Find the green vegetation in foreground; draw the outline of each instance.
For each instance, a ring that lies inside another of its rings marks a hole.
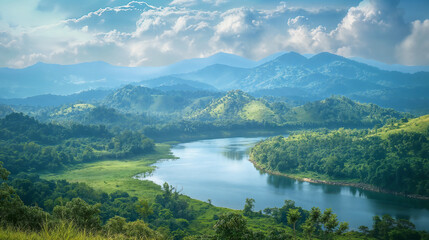
[[[354,130],[342,129],[330,131],[324,130],[312,132],[308,131],[293,135],[286,138],[280,136],[271,138],[259,143],[251,149],[250,157],[258,167],[271,172],[288,175],[293,177],[345,182],[370,184],[376,187],[391,191],[399,192],[410,195],[414,194],[429,197],[429,114],[412,120],[404,119],[388,123],[382,128],[375,128],[371,130]]]

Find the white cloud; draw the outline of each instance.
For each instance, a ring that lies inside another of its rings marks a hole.
[[[197,4],[197,0],[174,0],[168,5],[176,5],[185,6],[187,7],[192,6]]]
[[[409,32],[409,25],[403,21],[402,13],[397,7],[398,1],[384,0],[363,1],[358,7],[353,7],[349,9],[348,13],[332,34],[338,42],[339,53],[355,56],[361,55],[371,59],[376,59],[387,62],[392,62],[395,46],[401,42]]]
[[[203,3],[215,6],[218,6],[228,2],[228,0],[189,0],[173,0],[173,1],[169,3],[169,5],[173,5],[187,7],[195,6],[200,4]]]
[[[404,64],[419,65],[429,65],[429,19],[422,22],[418,20],[413,22],[411,34],[398,46],[396,53],[397,58],[400,62]]]
[[[306,19],[307,20],[309,19],[303,16],[298,16],[294,18],[289,18],[287,22],[288,26],[301,25],[303,25],[303,23]]]
[[[142,2],[133,1],[120,6],[109,6],[88,13],[76,18],[33,27],[15,27],[7,25],[4,19],[0,19],[0,28],[5,29],[0,35],[0,65],[18,67],[27,66],[38,61],[42,61],[66,64],[100,60],[119,65],[131,66],[146,65],[164,65],[187,58],[206,56],[222,51],[257,59],[279,51],[297,51],[303,53],[316,53],[322,51],[327,51],[347,56],[359,56],[383,61],[410,64],[429,64],[427,53],[429,34],[429,20],[410,23],[404,21],[402,12],[398,7],[396,1],[384,0],[366,0],[347,11],[327,10],[308,11],[304,9],[290,8],[283,4],[271,9],[265,10],[244,7],[230,9],[223,12],[214,9],[208,10],[197,9],[198,4],[223,4],[224,0],[203,0],[192,6],[193,0],[175,0],[165,7],[155,7]]]

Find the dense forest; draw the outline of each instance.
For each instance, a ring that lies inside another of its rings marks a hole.
[[[137,154],[147,153],[153,151],[154,146],[154,142],[140,133],[128,131],[124,131],[115,135],[106,129],[103,125],[93,126],[74,124],[68,127],[54,124],[47,124],[41,123],[31,117],[26,116],[21,113],[13,113],[0,120],[0,160],[8,170],[15,174],[24,171],[58,170],[67,165],[107,158],[122,158]]]
[[[397,122],[390,123],[381,128],[375,128],[371,130],[353,130],[347,129],[310,131],[292,135],[288,137],[274,137],[259,143],[251,149],[250,157],[257,165],[266,170],[293,174],[314,172],[325,176],[329,179],[358,180],[358,182],[370,184],[383,189],[408,194],[417,194],[423,196],[429,196],[429,114],[422,117],[410,120],[404,118]]]

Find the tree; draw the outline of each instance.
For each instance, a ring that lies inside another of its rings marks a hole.
[[[105,231],[108,235],[113,234],[121,234],[125,232],[125,227],[127,223],[125,218],[119,216],[115,216],[115,217],[109,219],[103,227]]]
[[[295,226],[297,221],[301,218],[301,213],[300,215],[299,209],[289,209],[287,216],[287,219],[288,223],[293,225],[294,237],[295,240],[296,238],[296,231]]]
[[[125,228],[126,230],[126,235],[133,238],[146,240],[147,239],[158,239],[161,237],[154,230],[150,229],[148,225],[143,221],[142,220],[138,220],[133,222],[127,223]]]
[[[56,206],[53,211],[54,217],[65,220],[72,221],[76,224],[77,227],[90,230],[99,229],[101,223],[99,214],[100,212],[99,208],[101,204],[90,205],[80,198],[74,198],[64,206]]]
[[[247,216],[251,216],[252,215],[255,201],[253,198],[246,198],[245,205],[243,211],[243,215]]]
[[[21,199],[15,191],[13,187],[9,186],[7,183],[3,182],[0,186],[0,224],[11,224],[16,226],[29,228],[32,229],[40,229],[43,222],[49,218],[49,214],[45,212],[39,207],[31,207],[25,206]],[[0,161],[0,176],[3,181],[7,180],[7,176],[11,173],[2,167],[2,163]]]
[[[220,216],[214,227],[218,239],[233,240],[239,240],[244,239],[245,235],[248,233],[247,224],[246,220],[244,219],[242,215],[235,213],[228,213]]]
[[[331,208],[327,208],[329,209],[326,209],[322,215],[321,214],[320,220],[323,225],[325,229],[325,235],[328,239],[331,235],[331,234],[338,225],[339,224],[337,218],[336,214],[333,214]]]
[[[143,219],[147,219],[148,217],[154,213],[153,209],[149,202],[150,201],[144,200],[140,200],[136,206],[137,210],[137,212],[141,215]]]
[[[337,231],[335,232],[340,235],[341,235],[348,230],[349,226],[348,222],[341,222]]]
[[[3,162],[0,161],[0,178],[5,181],[5,179],[6,181],[9,175],[11,173],[4,168],[3,167]]]
[[[307,218],[307,219],[303,225],[302,226],[303,232],[308,238],[309,239],[311,240],[312,236],[312,235],[315,231],[316,230],[314,222],[312,222],[310,218]]]

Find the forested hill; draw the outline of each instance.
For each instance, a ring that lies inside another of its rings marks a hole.
[[[362,104],[351,100],[345,97],[340,97],[334,96],[321,101],[310,102],[302,106],[293,108],[285,102],[278,101],[270,102],[262,98],[256,98],[240,90],[229,91],[224,97],[213,100],[207,107],[193,115],[190,119],[207,120],[237,120],[246,121],[267,122],[279,124],[299,124],[307,126],[373,126],[377,124],[384,124],[390,119],[400,119],[409,115],[401,113],[391,109],[382,108],[374,104]]]
[[[69,127],[52,124],[47,124],[41,123],[31,117],[26,116],[21,113],[13,113],[0,120],[0,160],[8,170],[15,174],[21,172],[25,172],[43,170],[58,170],[67,165],[96,160],[110,157],[121,158],[136,154],[148,153],[154,149],[154,142],[138,132],[124,132],[116,134],[111,133],[103,126],[90,126],[77,124],[73,124]]]
[[[261,142],[251,149],[250,157],[257,165],[266,170],[289,174],[296,174],[312,176],[316,176],[324,180],[351,180],[369,184],[388,190],[410,194],[416,194],[429,197],[429,115],[411,120],[403,119],[397,122],[392,122],[379,129],[367,130],[348,130],[342,129],[331,131],[306,132],[290,136],[286,138],[279,136]]]
[[[117,90],[105,98],[102,104],[108,107],[114,108],[122,112],[142,114],[140,113],[151,113],[155,114],[160,113],[186,112],[202,104],[207,104],[214,96],[218,97],[219,93],[204,91],[163,91],[140,86],[128,85]]]
[[[363,125],[369,126],[377,124],[384,124],[390,119],[399,119],[405,117],[409,117],[409,114],[405,114],[388,108],[383,108],[373,104],[362,104],[345,97],[338,96],[334,96],[324,100],[312,102],[306,104],[292,109],[285,118],[289,121],[293,122],[312,123],[322,123],[328,125],[333,124],[353,125],[357,125],[360,123]]]
[[[268,103],[262,99],[256,99],[252,96],[240,90],[236,90],[234,91],[230,91],[225,95],[213,101],[206,107],[202,110],[190,118],[204,120],[248,120],[260,122],[264,121],[271,122],[275,122],[279,123],[281,121],[278,117],[270,107]]]

